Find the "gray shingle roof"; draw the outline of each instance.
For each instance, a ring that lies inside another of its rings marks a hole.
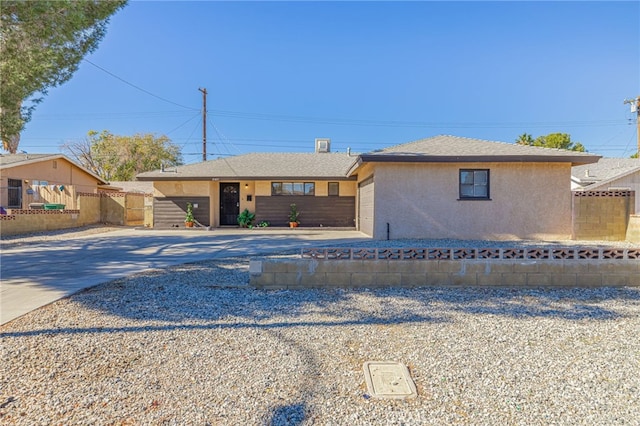
[[[133,181],[113,181],[109,182],[109,187],[118,188],[124,192],[128,192],[149,194],[153,193],[153,182]]]
[[[158,170],[139,174],[136,179],[149,181],[158,180],[259,179],[343,179],[350,175],[364,162],[392,161],[399,162],[568,162],[574,165],[594,163],[601,157],[593,154],[571,151],[518,145],[511,143],[496,142],[452,136],[437,136],[356,156],[343,153],[254,153],[224,158],[182,166],[168,168],[164,171]]]
[[[587,153],[556,149],[519,145],[512,143],[497,142],[446,135],[437,136],[394,146],[384,149],[360,155],[356,164],[351,167],[348,174],[353,175],[362,164],[368,162],[431,162],[435,163],[454,162],[458,163],[463,162],[568,162],[572,165],[585,164],[597,162],[600,156]]]
[[[158,170],[139,174],[137,180],[180,180],[237,179],[277,179],[292,178],[345,179],[348,170],[357,158],[344,153],[253,153],[224,158],[182,166],[166,168],[164,172]]]
[[[514,143],[496,142],[455,136],[442,135],[390,147],[382,150],[361,155],[363,161],[422,161],[426,162],[493,161],[570,162],[574,164],[584,164],[596,162],[600,156],[587,153],[557,149],[518,145]]]
[[[572,167],[572,180],[580,185],[586,190],[592,189],[600,186],[633,173],[640,172],[640,159],[608,158],[602,158],[596,163]]]
[[[26,154],[22,153],[20,154],[0,154],[0,167],[3,168],[8,167],[12,167],[44,160],[49,158],[54,159],[64,157],[60,154]]]

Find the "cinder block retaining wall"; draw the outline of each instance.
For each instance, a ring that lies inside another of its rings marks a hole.
[[[589,249],[555,248],[551,249],[305,249],[299,259],[251,260],[250,265],[250,285],[260,289],[289,289],[345,287],[372,287],[395,286],[409,287],[430,286],[562,286],[566,287],[621,286],[640,286],[640,249]]]
[[[628,190],[618,191],[579,191],[573,192],[573,238],[577,240],[597,240],[620,241],[625,240],[631,215],[635,213],[635,192]]]
[[[629,224],[627,229],[626,240],[632,242],[636,242],[640,243],[640,215],[632,215],[629,219]]]
[[[37,210],[9,209],[7,215],[0,215],[0,234],[5,235],[17,235],[27,233],[65,229],[100,223],[108,223],[129,226],[138,226],[147,223],[147,214],[145,202],[146,198],[144,194],[130,193],[104,193],[79,193],[77,197],[78,209],[50,210]]]
[[[10,209],[8,215],[0,215],[0,234],[5,235],[15,235],[34,232],[58,230],[71,228],[98,223],[100,219],[100,198],[98,194],[82,194],[78,196],[78,203],[79,209],[51,210],[32,210]]]

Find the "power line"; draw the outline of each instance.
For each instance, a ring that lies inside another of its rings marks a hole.
[[[626,121],[618,119],[593,121],[525,122],[435,122],[411,121],[356,119],[279,115],[273,114],[240,112],[236,111],[216,110],[209,110],[210,112],[219,116],[231,118],[252,120],[275,121],[321,124],[327,124],[357,126],[384,127],[425,127],[430,128],[437,127],[460,128],[521,128],[525,127],[532,128],[547,127],[570,126],[582,127],[601,126],[610,126],[626,124]]]
[[[182,110],[178,111],[158,111],[136,112],[112,112],[90,113],[57,114],[44,114],[36,116],[38,120],[56,120],[54,121],[67,120],[94,119],[103,119],[101,118],[111,119],[115,118],[120,119],[158,118],[165,117],[187,116],[194,113],[191,111],[187,111]]]
[[[130,82],[99,66],[85,58],[84,61],[90,64],[111,76],[132,87],[140,91],[158,99],[171,104],[178,106],[182,108],[191,110],[195,110],[194,108],[188,107],[177,103],[157,95]]]
[[[173,132],[179,129],[184,126],[188,123],[196,118],[201,114],[197,113],[194,115],[186,121],[181,124],[173,129],[166,133],[167,136]]]
[[[240,153],[240,151],[234,143],[230,142],[231,140],[228,138],[223,134],[212,120],[209,121],[209,122],[218,136],[218,140],[223,143],[219,144],[221,145],[225,145],[225,147],[227,151],[231,156],[231,151],[229,150],[228,145],[229,145],[234,148],[234,150],[238,153]]]

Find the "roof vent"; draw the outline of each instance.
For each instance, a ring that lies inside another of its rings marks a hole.
[[[316,138],[315,141],[315,152],[318,153],[326,153],[330,152],[330,139],[326,138]]]

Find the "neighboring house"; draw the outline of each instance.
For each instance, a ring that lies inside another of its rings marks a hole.
[[[596,163],[585,165],[576,166],[572,168],[571,184],[572,190],[581,191],[600,191],[623,190],[631,190],[635,191],[635,212],[640,214],[640,159],[606,158],[602,158]]]
[[[256,224],[266,220],[271,226],[287,226],[290,204],[296,204],[300,214],[299,221],[304,226],[355,227],[356,177],[347,177],[347,171],[357,158],[346,153],[331,153],[329,140],[317,140],[315,153],[255,153],[213,160],[189,165],[173,167],[137,175],[138,180],[154,182],[154,227],[182,226],[187,204],[192,202],[194,218],[204,226],[237,226],[237,215],[245,209],[256,213]]]
[[[450,136],[438,136],[361,155],[323,152],[318,147],[320,141],[316,139],[316,152],[305,154],[281,153],[249,154],[141,174],[136,178],[154,182],[154,214],[156,226],[171,226],[182,222],[187,201],[198,205],[196,217],[202,224],[214,226],[235,225],[238,212],[246,208],[255,213],[257,221],[265,220],[276,226],[286,225],[289,204],[296,203],[301,213],[301,226],[354,226],[377,239],[404,238],[570,239],[572,234],[571,190],[568,184],[572,166],[594,163],[601,157],[586,153],[526,146]]]
[[[30,201],[48,201],[35,199],[34,195],[42,188],[50,187],[52,195],[55,194],[58,199],[63,196],[74,200],[74,195],[68,194],[70,187],[76,192],[89,193],[96,193],[99,186],[107,183],[103,179],[61,154],[0,154],[0,206],[5,208],[26,209]]]
[[[153,182],[139,181],[110,181],[108,186],[101,186],[100,189],[102,191],[113,191],[130,193],[149,194],[153,194]]]

